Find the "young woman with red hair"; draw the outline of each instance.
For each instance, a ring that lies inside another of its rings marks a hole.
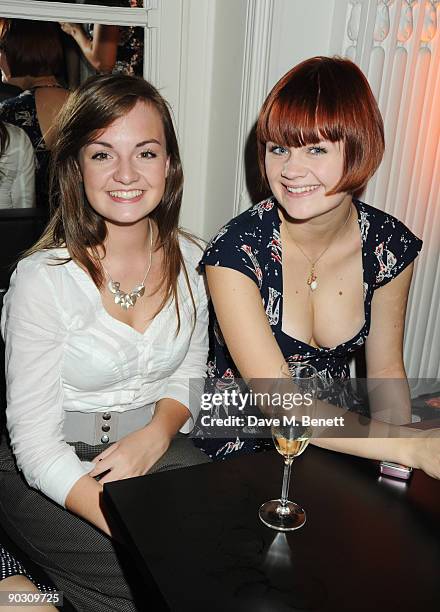
[[[396,218],[357,199],[381,162],[384,148],[384,131],[380,112],[365,76],[353,62],[340,58],[316,57],[304,61],[288,72],[272,89],[261,110],[256,128],[260,173],[272,196],[231,220],[211,242],[202,258],[216,315],[208,372],[220,382],[216,385],[232,387],[237,376],[246,379],[277,378],[284,363],[296,359],[314,365],[321,381],[329,390],[328,400],[346,410],[357,409],[349,383],[349,362],[358,348],[365,344],[368,379],[394,379],[392,402],[376,401],[370,405],[371,415],[361,408],[369,428],[364,434],[358,418],[346,416],[354,436],[366,436],[369,431],[369,439],[315,439],[319,445],[358,455],[420,467],[432,475],[440,477],[439,445],[434,432],[423,436],[399,425],[410,421],[410,402],[402,353],[406,306],[413,270],[413,263],[423,243]],[[204,446],[210,456],[220,458],[232,450],[259,450],[265,442],[249,440],[205,441]]]

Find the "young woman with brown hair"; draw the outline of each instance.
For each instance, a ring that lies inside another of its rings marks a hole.
[[[345,410],[355,408],[349,383],[349,362],[358,348],[365,344],[367,372],[369,380],[392,379],[398,392],[372,405],[372,418],[362,429],[357,418],[345,417],[353,434],[370,438],[315,440],[317,444],[345,452],[420,467],[430,474],[440,478],[440,457],[438,432],[423,434],[398,426],[410,420],[410,402],[403,360],[403,339],[405,315],[414,262],[423,243],[396,218],[356,199],[380,164],[384,148],[382,117],[365,76],[353,62],[341,58],[315,57],[300,63],[279,80],[264,103],[257,122],[258,157],[262,178],[273,195],[230,221],[209,244],[203,260],[217,319],[213,327],[213,345],[208,371],[230,389],[236,377],[247,379],[277,378],[285,361],[300,360],[317,368],[322,383],[329,387],[329,399]],[[220,458],[234,450],[259,450],[265,443],[253,440],[205,441],[202,445],[212,457]]]
[[[7,424],[15,459],[28,484],[21,479],[6,451],[5,468],[0,474],[0,517],[11,538],[44,569],[74,605],[86,610],[135,610],[132,596],[117,559],[108,524],[100,502],[103,483],[168,468],[207,461],[184,435],[172,441],[177,432],[189,433],[197,416],[207,353],[207,299],[203,278],[196,270],[201,248],[177,226],[184,182],[176,137],[167,104],[154,87],[142,79],[118,74],[89,78],[69,99],[56,126],[52,187],[55,209],[46,233],[18,264],[3,306],[2,327],[6,347],[7,393]]]

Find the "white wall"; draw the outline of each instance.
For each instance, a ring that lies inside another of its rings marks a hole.
[[[218,0],[216,7],[211,98],[211,107],[209,127],[207,175],[207,185],[204,204],[204,230],[207,237],[211,237],[223,223],[234,214],[235,179],[237,170],[237,159],[243,154],[239,149],[238,135],[240,115],[238,111],[240,107],[243,72],[244,50],[244,34],[246,27],[246,2],[241,0]]]
[[[159,4],[160,16],[158,85],[174,107],[185,174],[185,187],[181,220],[184,227],[207,239],[230,218],[250,205],[252,199],[247,189],[244,156],[248,137],[261,105],[269,90],[282,74],[304,58],[319,54],[328,54],[330,50],[335,2],[345,5],[345,0],[162,0]]]
[[[328,55],[330,51],[330,45],[334,7],[335,3],[342,0],[275,0],[270,50],[269,73],[268,78],[270,87],[274,85],[287,71],[301,61],[316,55]]]
[[[244,51],[244,33],[246,29],[246,0],[185,0],[186,9],[183,22],[184,38],[182,59],[183,63],[182,72],[184,87],[180,102],[181,116],[179,125],[185,174],[185,187],[182,217],[182,224],[201,236],[208,238],[229,218],[234,215],[234,191],[238,154],[238,132]]]

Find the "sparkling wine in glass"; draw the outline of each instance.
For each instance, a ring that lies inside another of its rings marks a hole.
[[[277,451],[283,456],[285,460],[293,461],[294,458],[302,454],[308,445],[310,438],[311,432],[310,428],[305,428],[297,425],[295,428],[290,427],[287,433],[281,428],[272,427],[272,434]]]
[[[265,502],[259,509],[259,517],[265,525],[280,531],[288,531],[300,528],[306,522],[306,515],[304,509],[294,502],[288,500],[288,494],[292,464],[294,459],[304,452],[310,440],[312,429],[308,426],[303,426],[301,416],[302,410],[301,401],[307,409],[307,413],[310,414],[316,401],[317,387],[317,371],[313,366],[297,362],[291,362],[282,370],[277,388],[283,394],[287,388],[286,379],[290,377],[292,390],[296,394],[298,411],[292,411],[290,404],[282,401],[271,409],[272,421],[271,430],[276,449],[284,457],[284,468],[281,498]]]

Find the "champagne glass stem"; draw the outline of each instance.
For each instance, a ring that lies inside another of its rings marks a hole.
[[[288,513],[289,511],[287,507],[289,486],[290,482],[291,468],[292,464],[292,460],[284,460],[284,467],[282,487],[281,498],[280,502],[281,502],[278,512],[281,514]]]

